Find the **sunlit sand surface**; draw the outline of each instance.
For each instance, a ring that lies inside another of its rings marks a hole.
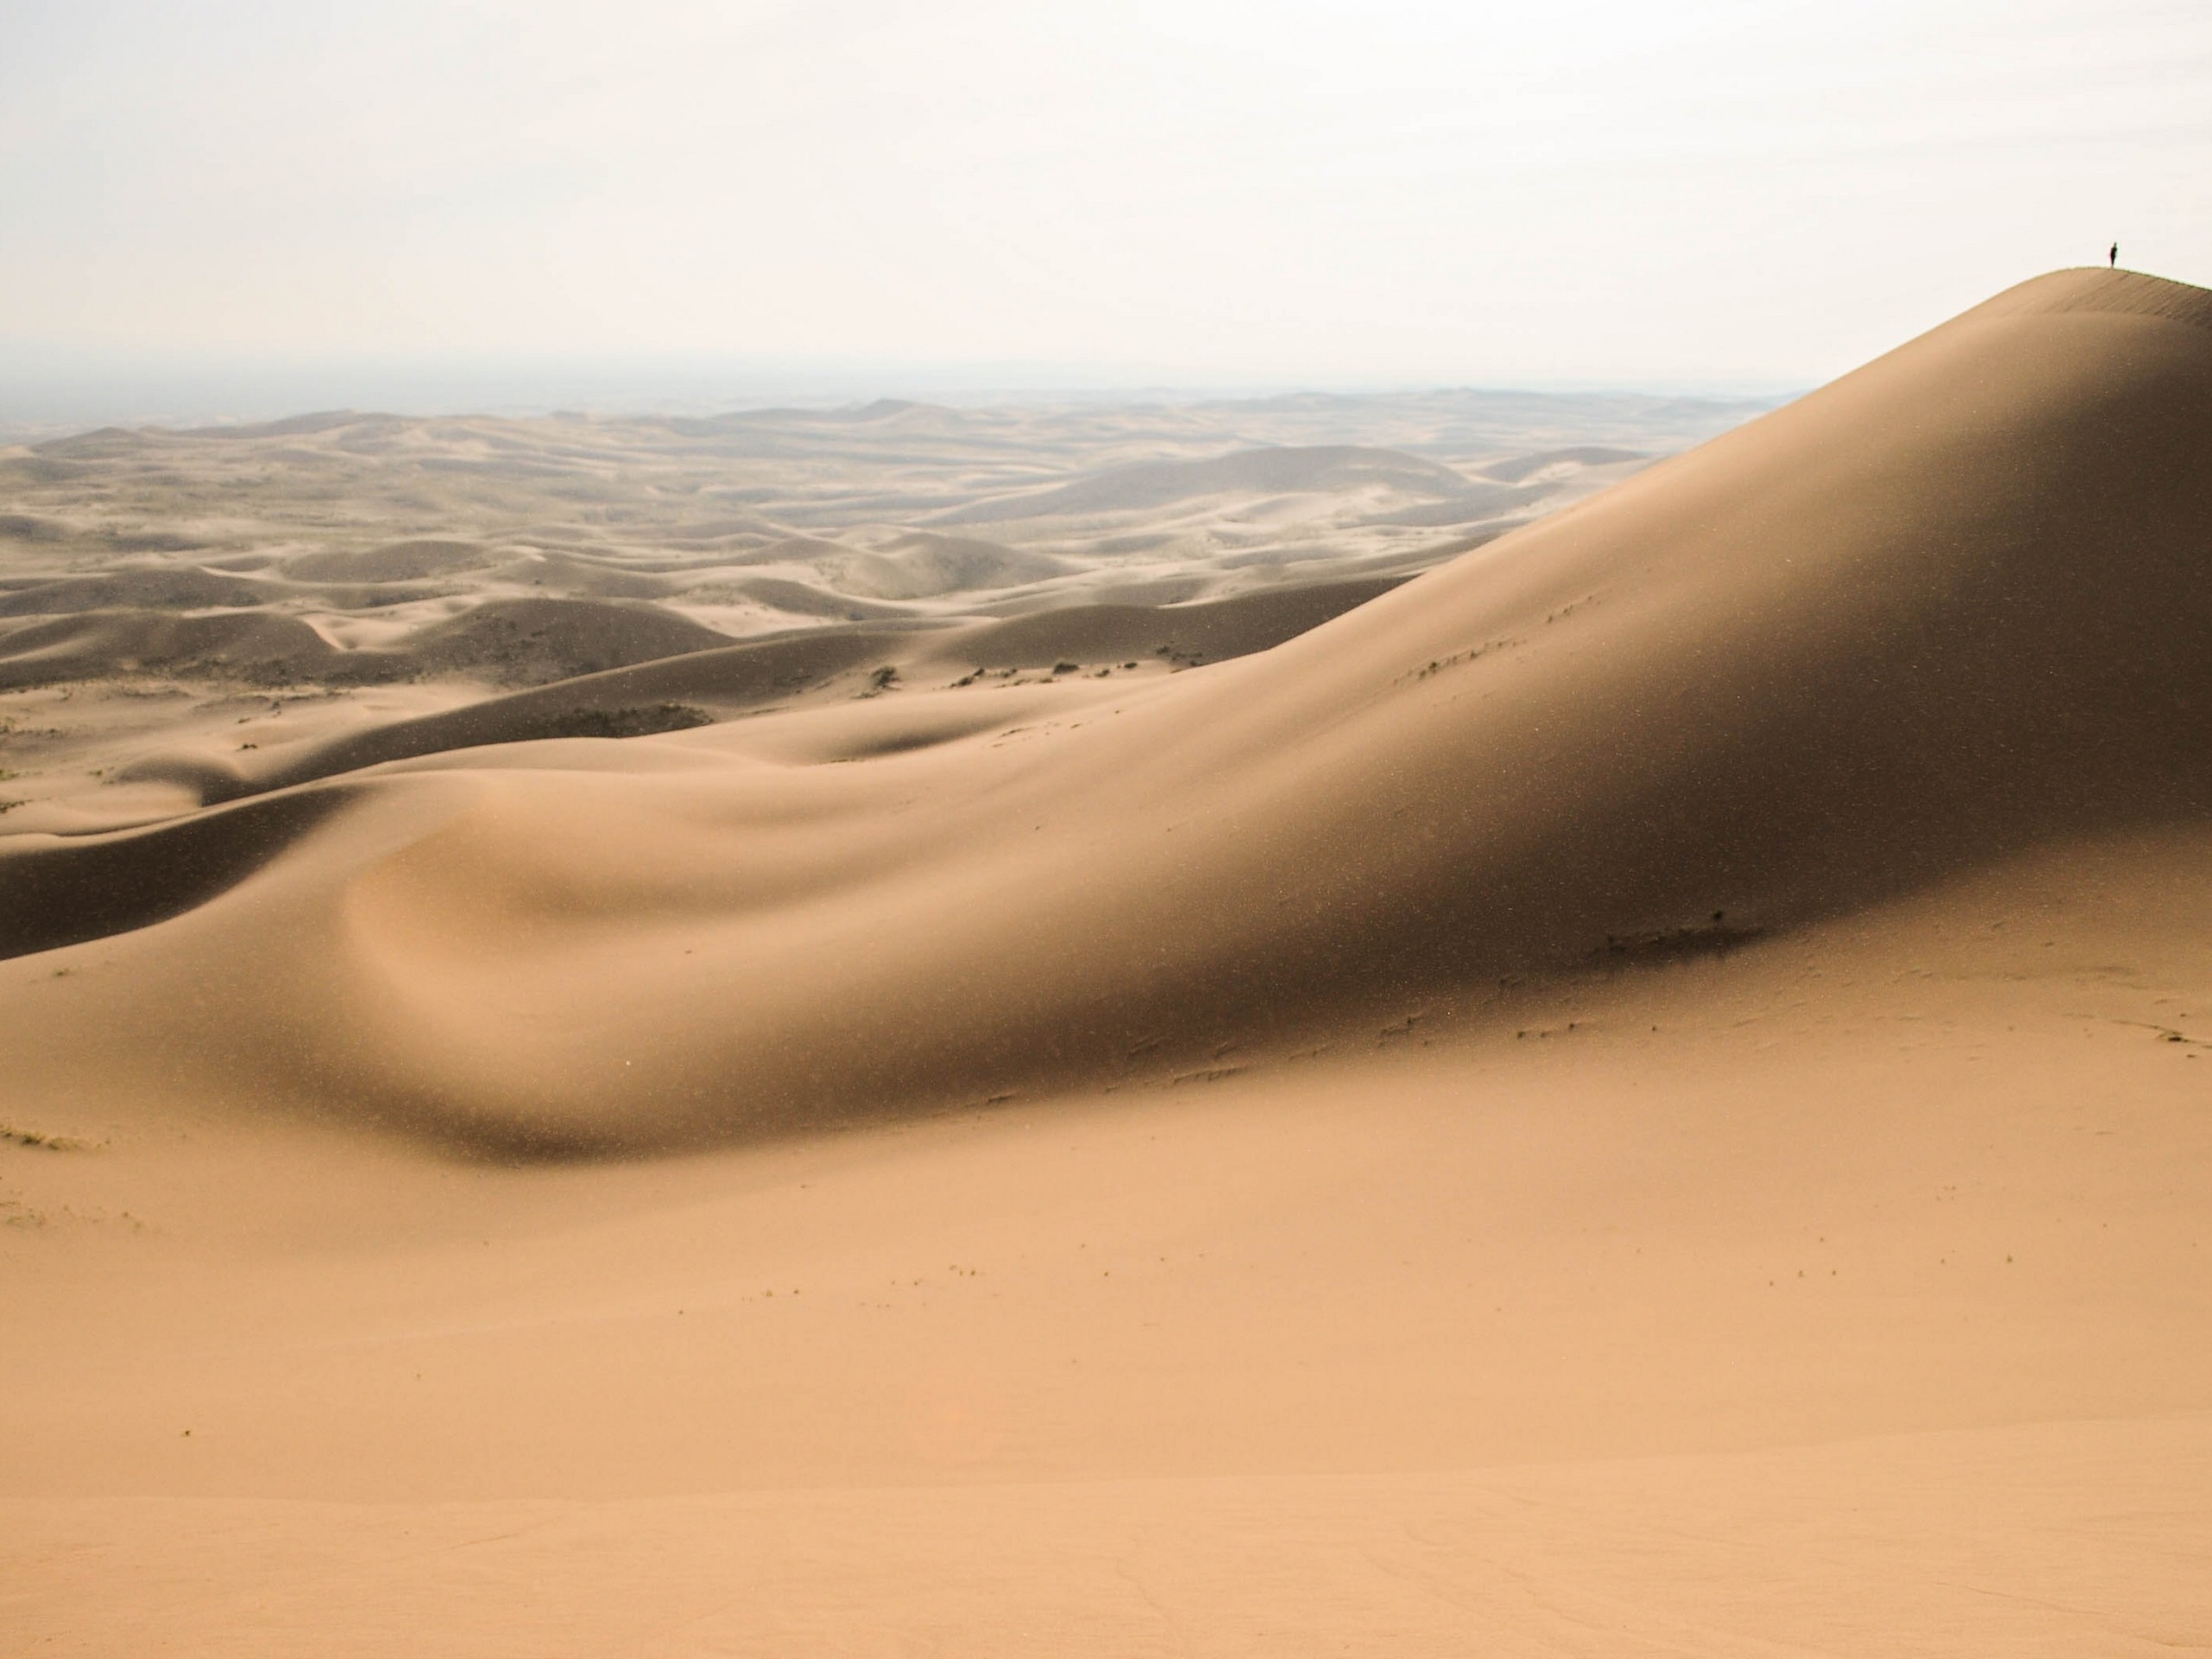
[[[0,1287],[14,1362],[0,1376],[0,1630],[29,1653],[2122,1654],[2212,1645],[2212,296],[2126,273],[2059,272],[2017,289],[1815,394],[1675,455],[1714,410],[1636,411],[1646,432],[1503,435],[1400,409],[1357,445],[1310,410],[1191,416],[1177,451],[1130,413],[1011,425],[912,408],[781,425],[752,457],[724,424],[584,429],[569,467],[607,468],[604,527],[561,541],[537,472],[559,424],[342,423],[229,438],[100,435],[10,455],[10,792],[0,847]],[[320,537],[277,488],[215,487],[159,559],[92,549],[123,522],[97,468],[265,467],[303,500],[372,441],[457,464],[404,513],[387,457],[344,482],[348,527]],[[191,570],[257,589],[99,589],[80,607],[34,613],[38,584]],[[849,432],[908,422],[906,478]],[[684,480],[683,505],[615,513],[648,476]],[[852,605],[808,621],[774,581]]]

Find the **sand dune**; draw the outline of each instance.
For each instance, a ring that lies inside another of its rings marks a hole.
[[[137,608],[177,610],[248,607],[267,598],[265,588],[252,582],[200,569],[188,568],[124,571],[104,575],[32,582],[0,595],[0,617],[69,614],[98,610]]]
[[[407,638],[402,647],[415,673],[472,671],[499,683],[526,685],[719,646],[728,636],[649,606],[623,602],[545,598],[486,601],[448,622],[433,625]]]
[[[410,582],[476,569],[492,562],[496,555],[484,545],[467,542],[425,538],[357,550],[334,550],[296,556],[284,563],[287,575],[312,582]]]
[[[0,631],[0,686],[30,686],[146,671],[221,678],[253,684],[375,683],[442,674],[469,674],[495,684],[533,684],[725,645],[729,637],[666,611],[620,601],[553,599],[493,599],[452,618],[410,630],[389,646],[343,650],[298,617],[238,610],[181,615],[157,611],[91,612]]]
[[[257,589],[207,589],[206,603],[346,610],[373,606],[369,588],[429,583],[445,594],[651,597],[690,605],[683,593],[609,588],[622,579],[682,574],[688,587],[714,586],[719,572],[752,571],[832,588],[883,559],[884,597],[945,598],[1042,582],[1079,592],[1089,582],[1205,571],[1219,556],[1260,550],[1306,561],[1421,553],[1423,539],[1374,524],[1377,493],[1503,500],[1518,518],[1586,494],[1624,464],[1599,457],[1671,451],[1737,423],[1758,405],[1440,392],[1433,395],[1169,405],[901,410],[861,418],[853,411],[765,410],[702,420],[417,420],[342,412],[252,427],[85,434],[0,452],[0,536],[11,610],[40,588],[73,610],[86,602],[52,584],[135,556],[116,582],[188,584],[141,602],[119,588],[101,605],[194,603],[212,573],[253,576]],[[1015,524],[988,543],[944,536],[921,523],[935,514],[1103,486],[1160,504],[1118,508],[1101,535]],[[1473,475],[1535,455],[1552,458],[1527,496],[1501,497]],[[772,631],[788,621],[711,597],[726,632]],[[1255,522],[1254,502],[1287,490],[1300,498],[1299,517]]]
[[[937,518],[1054,497],[1104,512],[1171,486],[1283,491],[1327,474],[1334,524],[1403,495],[1621,470],[1618,481],[1398,581],[1389,537],[1345,550],[1328,583],[1228,585],[1210,552],[1197,604],[1086,604],[1103,545],[1052,550],[1046,607],[993,616],[974,601],[713,645],[458,704],[251,716],[148,760],[143,827],[0,840],[3,1281],[41,1363],[10,1379],[0,1427],[17,1630],[202,1652],[353,1650],[436,1632],[445,1650],[655,1651],[2079,1652],[2202,1645],[2212,1155],[2202,1100],[2212,981],[2212,293],[2102,270],[2026,283],[1801,400],[1648,467],[1590,435],[1403,470],[1389,456],[1151,457],[1052,481],[981,465]],[[663,423],[668,441],[774,451],[787,472],[751,579],[825,582],[834,558],[987,558],[874,519],[791,545],[808,486],[868,441],[974,445],[991,416],[890,404],[830,415]],[[551,613],[486,594],[354,657]],[[64,650],[98,615],[13,622],[0,661]],[[847,503],[952,495],[922,466]],[[92,434],[48,458],[88,467],[132,445]],[[258,609],[168,624],[296,622]],[[138,1586],[86,1613],[102,1573]]]
[[[962,689],[995,672],[1003,690],[1033,683],[1015,672],[1039,670],[1049,683],[1069,673],[1100,678],[1220,661],[1268,649],[1389,589],[1396,577],[1266,589],[1236,598],[1173,606],[1073,606],[970,626],[826,626],[707,649],[650,653],[636,665],[556,678],[552,683],[423,715],[348,729],[341,735],[270,746],[248,761],[189,747],[135,760],[121,772],[124,781],[167,780],[186,785],[207,805],[396,760],[477,747],[575,736],[627,737],[693,728],[717,718],[899,691],[909,685]],[[970,708],[952,721],[963,731],[993,722],[988,712]],[[421,661],[397,652],[382,655],[402,664]]]
[[[1039,668],[1109,656],[1185,664],[1278,643],[1280,628],[1228,624],[1234,614],[1326,617],[1314,593],[1416,574],[1603,486],[1635,461],[1558,462],[1527,486],[1471,486],[1440,504],[1439,529],[1382,522],[1388,500],[1353,466],[1294,496],[1208,495],[1107,515],[1093,530],[1003,524],[990,541],[916,527],[913,513],[1016,495],[1163,454],[1205,463],[1273,444],[1310,474],[1312,456],[1373,452],[1377,436],[1454,477],[1580,443],[1590,456],[1674,448],[1743,417],[1746,405],[1615,397],[1442,393],[1209,404],[747,412],[705,420],[412,420],[342,411],[252,428],[89,434],[0,452],[1,833],[88,832],[147,823],[234,791],[257,749],[299,752],[567,676],[804,629],[872,628],[888,643],[889,686],[831,675],[770,696],[747,681],[705,705],[725,715],[824,696],[878,696],[957,679],[966,669],[913,657],[904,632],[1067,611],[1068,621],[1016,633]],[[667,696],[604,702],[597,681],[543,720],[477,722],[486,732],[632,730]],[[1249,598],[1253,613],[1180,611],[1156,630],[1126,612]],[[1118,616],[1114,642],[1096,632],[1102,606]],[[484,472],[474,462],[520,456],[528,466]]]
[[[1649,459],[1638,452],[1600,446],[1578,445],[1512,457],[1486,464],[1482,469],[1483,476],[1503,483],[1517,484],[1536,474],[1563,466],[1609,466]]]
[[[1271,648],[1391,589],[1401,578],[1384,576],[1265,588],[1225,599],[1149,606],[1107,604],[1065,607],[1023,614],[1003,621],[927,636],[922,641],[928,658],[944,664],[970,663],[979,669],[1046,668],[1067,664],[1079,669],[1148,666],[1160,660],[1179,667],[1225,660]]]
[[[0,629],[0,687],[33,686],[147,671],[213,675],[250,682],[276,682],[313,675],[334,658],[333,648],[312,626],[297,618],[236,611],[181,615],[162,611],[88,612]]]
[[[849,555],[835,566],[835,579],[842,591],[886,600],[935,598],[951,594],[1005,588],[1042,582],[1069,574],[1073,567],[1067,561],[978,540],[916,532],[904,537],[883,551]]]
[[[1328,1053],[1221,1077],[690,1160],[519,1169],[436,1160],[289,1121],[191,1112],[79,1119],[75,1146],[0,1144],[10,1332],[38,1361],[7,1371],[0,1629],[69,1650],[343,1654],[423,1643],[458,1654],[897,1650],[1281,1653],[1652,1652],[2118,1652],[2202,1639],[2206,1141],[2201,1051],[2146,1027],[2203,1014],[2212,889],[2193,833],[2066,849],[1904,906],[1665,970],[1516,994],[1502,1040],[1429,1020],[1344,1033]]]
[[[1133,464],[1033,495],[1004,498],[944,514],[944,522],[971,523],[998,519],[1078,516],[1154,507],[1203,496],[1230,493],[1281,494],[1375,486],[1429,495],[1458,493],[1468,488],[1467,480],[1450,468],[1409,454],[1342,446],[1293,448],[1277,446],[1198,461],[1171,461]]]
[[[761,767],[709,731],[633,745],[628,761],[505,747],[496,768],[382,779],[269,873],[174,928],[122,944],[149,986],[280,927],[289,943],[261,981],[164,1024],[121,1067],[156,1066],[166,1087],[234,1099],[250,1090],[514,1147],[658,1147],[1118,1076],[1138,1066],[1195,1065],[1222,1043],[1291,1040],[1307,1022],[1445,1000],[1471,1006],[1504,977],[1576,969],[1633,942],[1789,928],[2062,836],[2194,820],[2212,805],[2198,677],[2208,602],[2190,579],[2212,499],[2190,459],[2212,434],[2201,329],[2082,301],[2083,277],[2059,276],[1969,315],[1832,387],[1257,656],[1157,686],[1066,683],[1049,720],[842,770]],[[41,1048],[56,1075],[111,1065],[90,1006],[81,1039],[49,1029]],[[2117,306],[2136,303],[2131,279],[2107,277]]]

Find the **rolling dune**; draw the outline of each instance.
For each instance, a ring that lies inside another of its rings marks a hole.
[[[186,922],[124,942],[133,1000],[215,959],[253,963],[230,994],[156,1019],[126,1057],[99,1039],[117,1014],[87,995],[77,1027],[44,1029],[38,1071],[59,1077],[147,1067],[167,1091],[287,1098],[516,1148],[653,1148],[1120,1077],[1133,1063],[1193,1065],[1222,1043],[1289,1042],[1313,1022],[1447,1001],[1471,1007],[1510,976],[1574,971],[1643,939],[1724,940],[1852,910],[2057,837],[2198,821],[2212,804],[2202,650],[2212,606],[2194,575],[2212,518],[2212,481],[2190,462],[2212,439],[2212,335],[2147,279],[2061,276],[1994,302],[1817,394],[1264,652],[1156,686],[1070,683],[1018,726],[893,751],[855,769],[761,765],[715,728],[610,750],[515,747],[357,783],[346,813]]]
[[[2212,1120],[2203,1109],[2212,979],[2212,293],[2130,273],[2076,270],[2027,282],[1820,391],[1411,576],[1268,586],[1168,608],[1065,601],[1031,613],[926,613],[717,645],[258,749],[181,750],[148,765],[188,800],[144,827],[0,840],[1,1169],[11,1328],[41,1359],[0,1384],[2,1622],[96,1650],[260,1651],[650,1652],[2116,1653],[2212,1643],[2202,1477],[2212,1446]],[[1110,509],[1219,477],[1187,458],[1002,486],[937,522]],[[831,446],[862,428],[952,442],[962,416],[887,404],[832,417],[671,426],[685,440]],[[987,543],[884,537],[859,573],[918,597],[972,559],[1026,581]],[[1361,494],[1399,459],[1318,448],[1235,482],[1294,491],[1284,468],[1353,468]],[[1497,484],[1621,462],[1607,446],[1551,444],[1489,471]]]
[[[1468,480],[1452,469],[1408,454],[1342,446],[1273,447],[1200,461],[1147,462],[1114,468],[1092,478],[1033,495],[1019,495],[955,510],[943,516],[944,522],[975,523],[999,519],[1080,516],[1165,505],[1198,497],[1235,492],[1267,495],[1325,492],[1350,486],[1396,487],[1429,495],[1461,493],[1469,488]]]

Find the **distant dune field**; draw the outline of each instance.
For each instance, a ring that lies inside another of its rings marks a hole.
[[[108,829],[166,817],[241,787],[235,779],[195,794],[191,778],[296,776],[298,753],[410,717],[747,641],[763,652],[627,681],[596,679],[553,696],[562,712],[638,730],[641,684],[682,682],[713,717],[952,683],[968,668],[1164,670],[1257,649],[1751,415],[1760,404],[1652,397],[1446,392],[1198,404],[954,409],[889,401],[845,410],[767,410],[709,418],[410,419],[341,411],[257,426],[98,431],[0,451],[0,834]],[[558,728],[488,710],[469,732],[545,737]]]
[[[2101,270],[2036,278],[1780,410],[1588,406],[1577,429],[1443,397],[1351,411],[1327,404],[1016,416],[907,406],[620,424],[322,418],[209,434],[97,433],[0,455],[10,552],[0,627],[12,809],[0,821],[0,1270],[17,1363],[0,1386],[0,1627],[93,1653],[2076,1653],[2212,1645],[2212,294]]]

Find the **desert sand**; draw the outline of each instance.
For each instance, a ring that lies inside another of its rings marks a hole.
[[[990,417],[918,408],[658,423],[396,423],[336,416],[246,432],[91,434],[3,455],[14,539],[0,648],[14,806],[1,821],[0,1633],[34,1653],[2121,1654],[2212,1645],[2212,294],[2126,272],[2038,277],[1772,413],[1639,406],[1568,429],[1481,428],[1465,407],[1229,409]],[[596,467],[601,520],[547,505]]]

